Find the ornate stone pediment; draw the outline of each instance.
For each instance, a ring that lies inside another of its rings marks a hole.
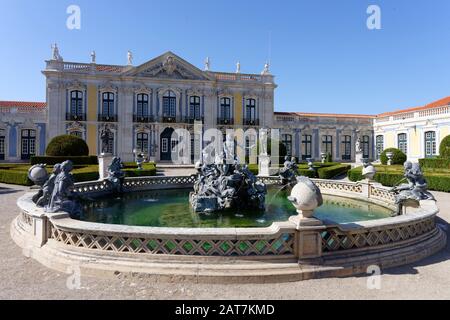
[[[157,78],[174,79],[201,80],[211,80],[207,74],[174,54],[170,52],[168,52],[150,61],[130,70],[125,74],[128,76],[133,76]]]

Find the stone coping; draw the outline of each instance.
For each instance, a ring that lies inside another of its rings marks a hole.
[[[161,227],[134,226],[109,224],[81,221],[70,218],[66,212],[46,213],[43,208],[37,208],[31,199],[35,192],[29,192],[18,199],[17,203],[20,208],[30,216],[41,218],[47,216],[55,226],[64,230],[69,231],[102,234],[117,234],[133,236],[137,237],[145,235],[165,236],[170,237],[177,236],[181,236],[185,237],[190,236],[194,237],[201,236],[216,236],[225,237],[228,239],[238,239],[242,237],[252,237],[256,238],[276,235],[285,232],[291,232],[296,229],[296,224],[289,221],[274,222],[271,226],[262,228],[261,227],[239,228],[203,228]],[[420,208],[409,208],[407,214],[398,216],[379,219],[346,223],[337,223],[330,221],[322,221],[323,225],[327,227],[336,227],[344,231],[353,231],[382,228],[427,219],[437,214],[439,210],[435,202],[431,200],[420,201]],[[336,191],[329,189],[321,189],[322,193],[337,196],[345,197],[385,206],[392,209],[392,203],[373,198],[364,197],[361,193]],[[332,180],[328,180],[314,179],[315,182],[354,186],[359,185],[361,182],[344,182]],[[77,183],[77,187],[94,183],[96,182]],[[389,189],[377,184],[372,185],[383,190]],[[170,177],[162,180],[171,180],[171,178],[187,178],[185,177]],[[146,180],[146,178],[131,178],[138,180]]]

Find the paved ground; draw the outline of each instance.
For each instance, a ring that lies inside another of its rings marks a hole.
[[[81,288],[70,290],[67,286],[68,275],[45,268],[37,262],[22,255],[21,249],[14,244],[9,235],[9,227],[12,220],[18,213],[15,201],[28,188],[0,184],[0,256],[2,257],[0,265],[0,299],[222,299],[372,299],[450,299],[450,246],[436,255],[413,265],[384,270],[381,279],[381,289],[367,289],[368,278],[364,276],[343,278],[324,279],[290,283],[270,284],[239,284],[227,285],[160,283],[151,282],[144,279],[102,279],[86,277],[81,277]],[[441,210],[440,217],[443,224],[450,220],[450,194],[435,193]],[[449,229],[446,229],[450,239]]]

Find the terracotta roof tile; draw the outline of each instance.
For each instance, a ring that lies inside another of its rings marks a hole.
[[[46,103],[44,102],[34,102],[14,101],[0,101],[0,107],[12,107],[10,108],[19,107],[23,107],[44,108],[46,107]]]
[[[427,104],[423,106],[409,108],[405,109],[397,110],[391,112],[387,112],[377,115],[377,117],[387,117],[393,115],[418,111],[429,109],[450,105],[450,96],[435,101],[431,103]]]

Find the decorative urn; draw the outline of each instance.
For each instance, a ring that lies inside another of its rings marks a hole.
[[[31,167],[28,171],[28,178],[36,184],[36,185],[41,186],[46,182],[49,176],[45,168],[47,164],[36,164]]]
[[[393,155],[394,155],[393,152],[386,152],[386,157],[388,158],[387,165],[392,165]]]
[[[297,184],[292,188],[291,195],[287,198],[295,207],[299,215],[303,218],[311,218],[313,215],[315,209],[323,204],[323,200],[322,195],[320,190],[314,183],[314,182],[307,177],[303,176],[297,177]]]

